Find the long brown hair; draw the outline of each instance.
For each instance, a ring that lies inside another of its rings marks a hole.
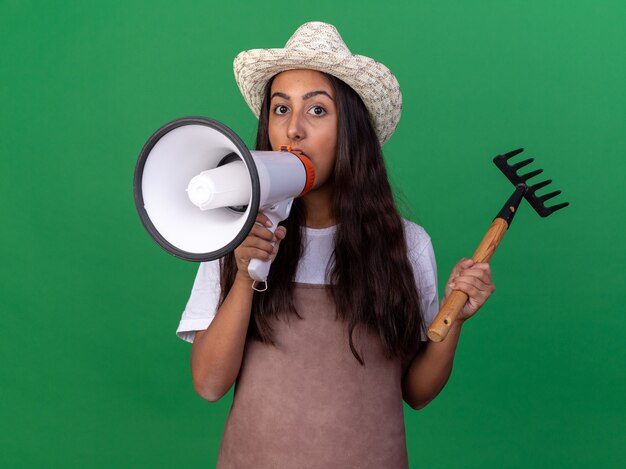
[[[363,325],[377,332],[387,356],[405,358],[416,350],[423,325],[419,299],[412,268],[409,264],[402,220],[395,205],[379,142],[372,125],[366,108],[358,94],[342,81],[333,76],[324,74],[334,90],[338,117],[338,145],[334,173],[334,188],[332,209],[337,225],[334,242],[334,260],[329,272],[331,292],[336,305],[338,318],[347,323],[349,331],[349,346],[356,359],[363,365],[364,361],[354,346],[353,335],[356,325]],[[299,317],[292,299],[293,283],[302,251],[302,228],[307,220],[304,205],[297,198],[293,203],[290,215],[282,224],[287,228],[287,235],[282,242],[269,274],[267,291],[254,293],[249,333],[254,339],[273,344],[271,321],[292,313]],[[272,78],[267,85],[259,120],[256,144],[256,150],[272,150],[268,131]],[[230,290],[237,271],[236,261],[232,252],[221,260],[221,304]]]

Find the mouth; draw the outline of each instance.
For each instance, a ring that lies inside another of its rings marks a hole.
[[[307,153],[300,148],[292,148],[291,151],[292,153],[297,154],[300,156],[306,156],[307,158],[309,157],[308,153]]]
[[[279,147],[279,151],[286,151],[294,153],[304,154],[303,150],[299,148],[292,148],[291,145],[280,145]]]

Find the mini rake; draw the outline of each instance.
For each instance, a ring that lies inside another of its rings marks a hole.
[[[491,259],[504,235],[509,227],[522,199],[524,197],[541,217],[546,217],[570,204],[565,202],[548,207],[544,203],[562,193],[560,190],[537,196],[537,192],[551,183],[550,179],[531,185],[526,184],[528,180],[542,173],[543,169],[538,169],[519,176],[518,171],[532,163],[535,159],[531,158],[510,165],[509,160],[524,150],[521,148],[495,157],[493,161],[496,165],[507,177],[515,187],[515,191],[505,204],[494,220],[472,257],[473,261],[477,263],[487,262]],[[467,301],[469,296],[458,290],[454,290],[449,296],[428,330],[428,337],[435,342],[440,342],[444,340],[460,311]]]

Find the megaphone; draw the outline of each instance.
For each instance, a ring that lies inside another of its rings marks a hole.
[[[286,146],[279,151],[250,151],[238,136],[223,123],[204,117],[184,117],[165,124],[150,137],[141,150],[134,174],[134,195],[136,207],[144,227],[156,242],[169,253],[182,259],[197,262],[215,260],[229,253],[242,243],[253,227],[258,211],[263,211],[273,224],[269,231],[274,231],[280,222],[288,217],[294,198],[305,194],[314,184],[315,173],[312,163],[305,155],[293,152]],[[255,281],[266,282],[271,262],[252,259],[249,265],[249,274]]]

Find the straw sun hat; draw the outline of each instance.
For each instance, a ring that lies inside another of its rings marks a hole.
[[[310,22],[300,26],[282,49],[255,49],[242,52],[234,59],[234,69],[236,81],[246,101],[257,118],[261,109],[266,84],[275,75],[283,71],[294,69],[311,69],[327,73],[341,79],[359,94],[369,112],[375,130],[381,145],[388,141],[397,126],[401,113],[402,97],[397,79],[388,68],[372,59],[364,56],[352,54],[333,25],[320,22]]]

